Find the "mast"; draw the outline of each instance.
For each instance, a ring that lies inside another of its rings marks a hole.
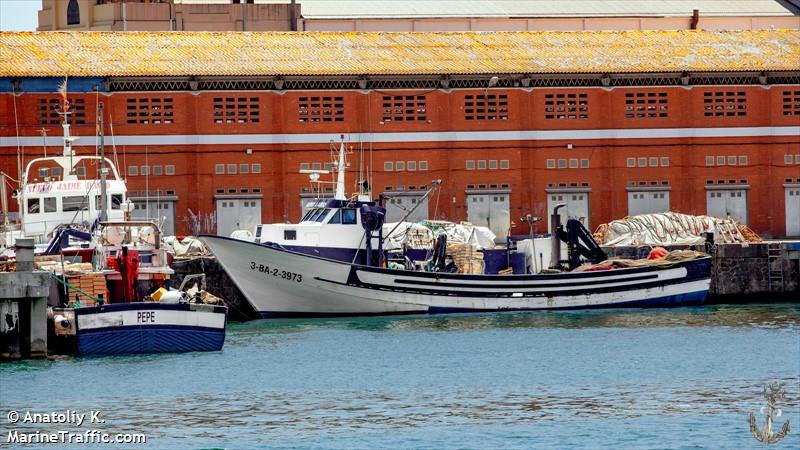
[[[101,183],[101,204],[99,214],[99,221],[107,221],[107,188],[106,184],[107,174],[109,170],[105,165],[104,144],[104,106],[101,101],[98,106],[98,126],[99,144],[100,160],[99,167]]]
[[[342,141],[340,146],[338,164],[338,168],[336,188],[334,199],[341,200],[346,200],[345,187],[345,151],[344,136],[342,136]]]

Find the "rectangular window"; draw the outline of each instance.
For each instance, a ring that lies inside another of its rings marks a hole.
[[[420,95],[395,95],[393,96],[383,96],[382,101],[383,112],[382,117],[382,122],[401,121],[423,121],[427,120],[426,96]]]
[[[398,171],[405,171],[405,162],[403,161],[396,161],[395,164],[395,170]]]
[[[466,169],[469,170],[474,170],[475,168],[475,161],[473,160],[466,160]]]
[[[628,158],[627,157],[626,162],[627,167],[635,167],[636,165],[636,158]]]
[[[86,175],[86,167],[84,166],[79,166],[75,168],[75,175],[79,176],[80,177],[85,177]],[[146,175],[147,174],[143,172],[142,175]],[[146,167],[148,166],[144,166],[142,167]]]
[[[175,173],[175,166],[173,165],[166,165],[165,168],[165,174],[168,175],[174,175]]]
[[[48,197],[43,199],[44,201],[44,211],[45,213],[50,212],[56,212],[57,210],[57,198],[53,197]]]
[[[719,91],[715,92],[703,92],[703,108],[705,117],[739,117],[746,116],[746,108],[747,96],[745,91]]]
[[[155,176],[159,176],[163,175],[163,167],[160,165],[154,165],[153,168],[153,175]]]
[[[567,168],[567,163],[566,159],[558,159],[558,168],[560,169]]]
[[[393,171],[394,163],[391,161],[385,161],[384,164],[384,171],[387,172],[391,172]]]
[[[260,123],[260,118],[259,97],[238,97],[215,97],[212,102],[214,123],[219,124],[235,124],[256,123]]]
[[[477,163],[477,169],[481,170],[485,170],[487,166],[486,165],[486,160],[478,160]]]
[[[142,165],[144,166],[140,166],[140,174],[143,176],[149,176],[150,172],[150,167],[146,165]]]
[[[660,159],[660,163],[661,167],[669,167],[670,164],[669,157],[661,157]]]
[[[242,174],[247,174],[250,172],[249,168],[250,168],[249,164],[239,164],[239,173]]]
[[[549,169],[554,169],[556,166],[555,159],[547,159],[546,162],[546,167]]]
[[[784,157],[784,163],[788,165],[793,163],[793,156],[790,154],[785,154]]]
[[[111,206],[110,204],[112,210],[119,210],[121,209],[122,199],[122,194],[112,194],[110,197],[111,202]]]
[[[800,90],[795,90],[793,91],[787,90],[782,92],[783,96],[782,97],[783,102],[782,107],[782,114],[785,116],[800,116]]]
[[[667,92],[638,92],[634,93],[625,93],[625,118],[664,118],[668,117],[668,113]]]
[[[304,96],[299,98],[298,107],[298,116],[299,122],[311,123],[328,122],[344,122],[344,112],[343,97],[339,96],[314,96],[308,97]]]
[[[647,165],[647,158],[645,157],[639,157],[638,160],[638,167],[646,167]]]
[[[545,119],[589,119],[588,93],[559,93],[557,94],[545,94]]]
[[[128,124],[171,124],[174,120],[174,108],[173,99],[168,97],[155,97],[151,98],[130,98],[126,99],[126,120]]]
[[[658,167],[658,158],[656,157],[650,157],[649,160],[649,166],[652,167]]]
[[[735,166],[737,162],[737,157],[735,156],[728,156],[727,159],[727,164],[730,166]]]
[[[740,155],[739,158],[739,164],[740,166],[744,166],[748,165],[748,156],[746,155]]]
[[[237,172],[237,165],[235,164],[228,164],[227,167],[227,173],[230,174],[236,174]]]
[[[225,165],[223,164],[216,164],[215,167],[215,174],[224,174],[225,170]]]
[[[312,163],[312,170],[322,170],[322,164],[319,162],[316,162]]]
[[[489,169],[494,170],[496,170],[498,167],[498,161],[496,160],[489,160]]]
[[[583,168],[589,168],[589,159],[585,159],[585,158],[580,160],[580,167]]]
[[[508,96],[505,94],[496,95],[496,94],[485,94],[481,95],[466,95],[464,99],[464,108],[465,120],[508,120]]]
[[[725,164],[725,156],[717,156],[716,159],[716,165],[719,166],[724,166]]]
[[[714,166],[714,156],[706,156],[705,159],[705,165],[708,166]]]
[[[509,169],[510,167],[510,161],[508,160],[500,160],[500,169]]]
[[[62,107],[59,98],[43,99],[38,99],[38,115],[39,125],[61,125],[63,118],[57,113]],[[68,115],[67,120],[70,125],[81,125],[86,124],[86,107],[85,100],[81,98],[74,98],[69,99],[70,105],[70,110],[72,114]]]
[[[306,162],[307,163],[301,163],[300,166],[300,170],[310,170],[310,164]]]
[[[62,171],[61,167],[53,167],[51,171],[52,177],[57,178],[61,177],[62,173]]]
[[[796,164],[800,164],[800,154],[796,154],[795,157],[795,162]]]
[[[40,207],[40,199],[38,198],[30,198],[32,199],[28,199],[27,206],[27,213],[30,214],[37,214],[41,212]]]
[[[569,161],[569,168],[578,168],[579,163],[577,158],[570,158]]]
[[[251,164],[251,173],[256,174],[260,174],[262,171],[262,167],[261,163],[255,163]]]
[[[88,210],[88,198],[83,196],[68,196],[62,198],[62,210],[65,212],[80,211],[84,211]]]
[[[428,169],[428,161],[419,161],[419,170],[422,171],[427,171]]]
[[[417,169],[417,162],[415,161],[408,161],[406,166],[408,171],[416,171]]]
[[[138,176],[138,166],[128,166],[128,176]]]

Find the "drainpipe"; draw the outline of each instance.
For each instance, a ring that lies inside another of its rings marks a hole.
[[[242,10],[242,31],[247,31],[247,24],[246,26],[247,20],[247,4],[246,0],[241,2]]]
[[[699,11],[698,9],[694,9],[692,15],[690,26],[691,31],[692,30],[696,30],[699,22]]]
[[[289,18],[290,24],[290,30],[293,31],[297,31],[297,26],[296,9],[296,0],[291,0],[290,9],[290,14]]]
[[[126,2],[124,0],[121,5],[122,11],[123,27],[123,31],[128,31],[127,22],[126,6]]]

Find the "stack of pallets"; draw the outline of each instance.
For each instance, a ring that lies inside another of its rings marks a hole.
[[[109,303],[107,286],[105,276],[100,272],[87,272],[79,275],[68,277],[67,282],[71,285],[90,295],[95,298],[99,297],[101,293],[106,303]],[[75,298],[77,294],[82,307],[94,306],[97,302],[70,289],[70,305]]]

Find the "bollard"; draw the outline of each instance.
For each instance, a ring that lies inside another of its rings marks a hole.
[[[15,248],[16,256],[16,272],[32,272],[34,268],[34,239],[28,238],[21,238],[16,240]]]

